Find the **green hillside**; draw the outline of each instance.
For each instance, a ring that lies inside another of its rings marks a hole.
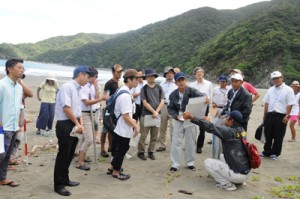
[[[186,65],[191,66],[197,64],[204,65],[210,75],[215,76],[223,73],[228,75],[230,68],[239,68],[244,72],[247,79],[253,83],[265,86],[268,84],[269,74],[276,69],[280,70],[284,73],[287,83],[300,78],[300,0],[273,0],[263,12],[240,23],[211,41],[203,47],[199,49],[192,59]]]

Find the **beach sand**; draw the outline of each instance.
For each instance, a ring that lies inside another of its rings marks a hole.
[[[177,173],[171,174],[169,170],[171,164],[170,157],[170,141],[168,144],[167,151],[155,153],[156,160],[149,160],[143,161],[136,157],[136,148],[130,148],[129,153],[134,156],[130,159],[125,159],[123,165],[125,172],[131,174],[130,180],[124,182],[113,178],[106,174],[110,159],[100,158],[97,166],[93,160],[90,164],[91,171],[83,171],[75,168],[75,161],[72,162],[70,168],[70,176],[71,180],[80,182],[80,186],[68,188],[72,193],[71,198],[107,198],[111,199],[122,198],[134,199],[147,198],[216,198],[224,199],[239,198],[277,198],[271,195],[271,188],[281,188],[285,185],[290,184],[294,185],[300,181],[300,161],[299,157],[300,147],[299,141],[292,143],[287,141],[292,137],[288,126],[284,141],[282,153],[278,161],[274,161],[267,158],[262,159],[262,163],[259,169],[252,170],[251,174],[245,185],[240,185],[236,191],[230,192],[217,188],[213,179],[209,177],[204,168],[203,161],[207,158],[211,158],[211,145],[205,144],[202,154],[195,154],[195,161],[196,171],[191,171],[184,168],[183,153],[182,156],[182,165]],[[6,186],[0,186],[0,198],[5,199],[26,198],[39,199],[62,198],[53,191],[53,172],[57,149],[52,148],[44,151],[38,150],[34,155],[30,155],[28,167],[24,163],[16,167],[18,171],[8,171],[8,178],[21,184],[19,187],[13,188]],[[38,85],[45,80],[45,77],[41,77],[29,76],[23,81],[34,91],[34,97],[26,100],[26,117],[29,122],[27,126],[28,144],[29,151],[31,151],[33,146],[47,144],[51,139],[54,144],[57,140],[55,136],[47,137],[39,136],[35,135],[35,124],[39,109],[40,103],[36,98],[36,90]],[[248,137],[249,141],[255,143],[261,152],[264,146],[258,141],[254,139],[255,131],[262,121],[263,109],[262,100],[266,90],[259,90],[261,96],[254,105],[249,123]],[[22,142],[19,151],[20,159],[25,160],[24,151],[24,142]],[[180,190],[192,191],[192,195],[183,194],[178,192]],[[88,153],[94,161],[93,149],[92,145]],[[207,133],[205,143],[210,140],[211,135]],[[97,155],[99,155],[100,145],[97,145]],[[295,195],[300,196],[299,192]]]

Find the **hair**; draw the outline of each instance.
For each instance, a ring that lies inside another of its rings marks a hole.
[[[13,67],[19,63],[23,63],[24,61],[21,59],[11,59],[7,60],[7,61],[5,65],[6,65],[6,72],[7,76],[9,73],[8,69],[9,67],[12,68]]]
[[[120,67],[122,68],[123,67],[119,64],[114,64],[114,66],[112,68],[112,72],[116,72],[115,69],[115,68]]]
[[[133,82],[133,78],[136,78],[134,76],[131,76],[127,77],[122,77],[125,79],[123,81],[125,84],[128,83],[128,79],[131,79]]]
[[[95,67],[91,66],[90,68],[89,66],[90,73],[89,77],[96,77],[94,76],[98,75],[98,71]]]
[[[194,68],[193,73],[195,75],[197,74],[195,73],[199,70],[203,71],[204,73],[204,69],[200,66],[198,66]]]

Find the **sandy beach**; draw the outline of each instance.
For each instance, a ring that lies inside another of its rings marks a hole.
[[[183,165],[179,170],[172,175],[169,171],[171,162],[170,157],[170,141],[166,152],[155,153],[156,160],[149,160],[143,161],[136,157],[137,150],[134,148],[129,149],[129,154],[133,155],[131,159],[124,160],[123,166],[126,172],[131,174],[131,178],[124,182],[113,178],[106,174],[110,159],[100,158],[100,145],[97,145],[98,165],[94,162],[90,162],[91,171],[83,171],[75,168],[75,159],[70,166],[70,176],[71,180],[80,181],[80,186],[68,188],[73,194],[68,198],[87,198],[132,199],[149,198],[153,199],[174,198],[214,198],[219,199],[246,198],[278,198],[271,194],[271,190],[275,188],[282,189],[284,185],[296,185],[300,186],[300,161],[299,157],[300,147],[299,127],[297,126],[298,142],[287,142],[292,137],[288,126],[284,140],[282,154],[277,161],[266,158],[262,159],[261,168],[253,170],[245,185],[240,185],[236,191],[230,192],[217,188],[213,179],[209,177],[204,168],[203,161],[207,158],[211,158],[211,145],[205,144],[202,154],[196,154],[195,161],[196,171],[185,169]],[[17,171],[9,171],[8,178],[19,183],[19,187],[13,188],[6,186],[0,186],[0,198],[5,199],[27,198],[36,199],[45,199],[62,198],[53,191],[53,172],[57,149],[51,148],[47,150],[38,150],[34,155],[30,155],[28,167],[23,163],[17,166]],[[28,144],[29,151],[31,151],[33,146],[40,145],[42,146],[51,141],[55,144],[57,140],[55,136],[47,137],[35,135],[35,124],[39,109],[40,103],[36,97],[36,92],[38,85],[45,80],[45,77],[27,76],[24,81],[34,92],[34,97],[26,100],[26,117],[29,122],[27,126]],[[254,138],[255,131],[262,121],[263,111],[263,105],[262,100],[266,91],[265,89],[259,89],[261,96],[254,104],[248,127],[248,137],[249,141],[255,143],[261,153],[264,144],[262,144]],[[25,160],[24,151],[24,142],[22,142],[19,151],[20,159]],[[182,194],[177,191],[184,190],[192,192],[192,195]],[[93,161],[93,147],[91,147],[88,153]],[[207,132],[205,143],[212,137]],[[299,192],[295,192],[294,196],[300,197],[300,188]],[[182,166],[184,162],[182,157]]]

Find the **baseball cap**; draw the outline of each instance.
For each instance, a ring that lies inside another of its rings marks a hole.
[[[129,69],[125,70],[123,77],[123,78],[136,77],[143,77],[143,76],[138,74],[137,70],[133,69]]]
[[[166,66],[164,70],[164,74],[163,77],[166,77],[166,74],[170,71],[172,71],[175,75],[175,72],[173,68],[174,67],[168,66]]]
[[[243,120],[243,116],[241,112],[237,110],[234,110],[230,112],[226,112],[226,115],[233,119],[234,121],[240,124],[244,122]]]
[[[222,75],[220,77],[219,75],[218,81],[226,81],[227,83],[228,80],[226,76]]]
[[[243,81],[243,79],[242,75],[238,73],[234,73],[231,77],[230,79],[233,79]]]
[[[242,74],[241,70],[237,69],[232,69],[231,72],[234,72],[242,75]]]
[[[81,65],[83,66],[79,66],[75,68],[73,72],[73,76],[75,76],[79,74],[80,72],[84,72],[85,73],[90,74],[90,70],[89,69],[86,65]]]
[[[271,79],[279,77],[283,77],[282,76],[281,72],[277,71],[275,71],[271,73]]]
[[[175,81],[176,81],[181,78],[182,78],[186,79],[186,75],[182,72],[178,72],[180,73],[176,73],[174,77]]]

